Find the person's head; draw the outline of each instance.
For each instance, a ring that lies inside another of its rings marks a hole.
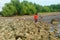
[[[35,15],[39,14],[37,13],[36,11]]]

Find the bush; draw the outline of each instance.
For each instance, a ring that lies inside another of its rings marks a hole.
[[[36,11],[37,11],[35,7],[32,3],[25,1],[23,1],[20,5],[20,15],[30,15],[36,13]]]
[[[16,8],[11,4],[7,4],[5,5],[7,6],[3,7],[2,16],[10,16],[14,15],[15,11],[16,13]]]

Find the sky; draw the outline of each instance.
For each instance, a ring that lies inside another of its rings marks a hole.
[[[60,0],[27,0],[27,1],[38,4],[44,6],[50,5],[53,4],[60,4]],[[0,10],[1,12],[2,8],[5,4],[6,3],[8,3],[12,0],[0,0]],[[19,1],[24,1],[22,0],[21,0]]]

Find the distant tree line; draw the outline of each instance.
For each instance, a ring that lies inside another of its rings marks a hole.
[[[3,15],[1,16],[9,16],[22,15],[31,15],[36,13],[45,12],[60,12],[60,4],[47,6],[42,6],[38,4],[26,1],[21,2],[18,0],[11,0],[11,2],[10,3],[6,3],[4,7],[3,7],[1,12],[0,13],[1,14]]]

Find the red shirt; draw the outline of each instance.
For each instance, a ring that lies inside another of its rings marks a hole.
[[[34,15],[34,19],[38,19],[38,15]]]

